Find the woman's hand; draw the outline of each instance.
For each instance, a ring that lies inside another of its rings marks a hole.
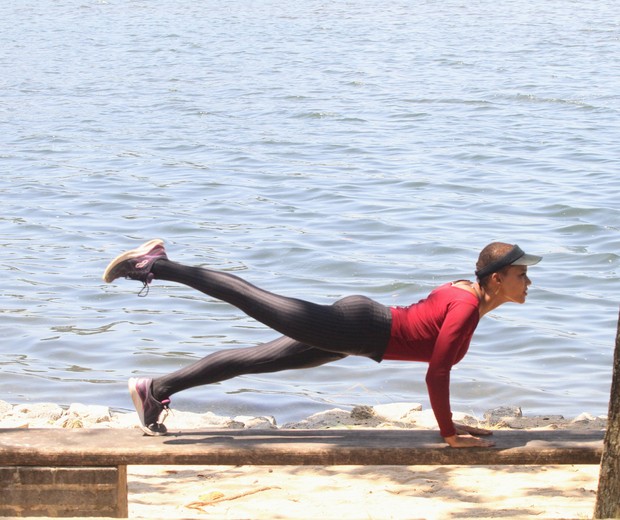
[[[468,434],[476,436],[476,435],[485,436],[492,435],[493,433],[491,430],[470,426],[463,424],[458,423],[454,423],[457,434]]]
[[[485,429],[457,423],[455,423],[456,435],[444,438],[447,443],[454,448],[485,447],[491,447],[496,446],[494,442],[478,438],[477,435],[482,436],[492,435],[492,431]]]
[[[444,440],[453,448],[489,447],[495,446],[495,443],[492,441],[484,440],[469,434],[465,433],[466,434],[457,434],[449,437],[445,437]]]

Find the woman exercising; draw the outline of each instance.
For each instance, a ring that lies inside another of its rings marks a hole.
[[[167,431],[160,417],[170,403],[170,396],[185,389],[226,380],[236,376],[315,367],[353,355],[364,356],[379,362],[386,360],[422,361],[429,364],[426,379],[430,401],[442,436],[451,447],[490,447],[495,443],[476,437],[492,434],[489,430],[453,423],[449,397],[450,370],[465,356],[479,320],[483,315],[507,302],[524,303],[530,283],[526,267],[538,263],[541,257],[524,253],[518,246],[499,242],[491,243],[481,251],[476,267],[476,282],[460,280],[442,285],[431,292],[428,297],[408,307],[387,307],[364,296],[348,296],[330,305],[321,305],[268,292],[230,273],[179,264],[168,259],[162,240],[156,239],[118,256],[106,268],[103,278],[107,284],[121,277],[141,281],[146,288],[155,279],[177,282],[229,303],[283,335],[273,341],[253,347],[219,351],[170,374],[155,378],[130,378],[129,389],[144,431],[147,435],[164,435]]]

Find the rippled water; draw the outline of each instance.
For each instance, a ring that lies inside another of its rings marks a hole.
[[[151,237],[165,238],[172,259],[235,271],[268,289],[325,303],[351,293],[364,293],[390,305],[408,305],[444,281],[471,276],[478,250],[492,240],[512,241],[546,259],[530,271],[534,282],[526,306],[505,305],[482,320],[467,358],[453,370],[452,408],[479,414],[485,409],[506,404],[522,405],[525,413],[604,414],[607,410],[620,285],[620,229],[618,155],[620,98],[619,27],[613,1],[589,2],[518,0],[514,2],[307,1],[159,1],[24,0],[0,7],[0,254],[1,291],[0,398],[12,402],[41,401],[94,403],[129,409],[125,379],[135,374],[164,374],[216,350],[269,340],[275,335],[232,308],[183,287],[155,283],[147,299],[138,298],[139,283],[101,284],[101,274],[110,257]],[[228,414],[273,414],[282,422],[330,407],[408,400],[428,405],[422,364],[348,359],[319,369],[240,378],[174,396],[175,408]]]

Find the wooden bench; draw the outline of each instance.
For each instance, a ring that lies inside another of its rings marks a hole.
[[[139,430],[95,429],[0,429],[0,481],[3,491],[3,503],[0,507],[0,516],[94,516],[127,517],[127,465],[394,465],[523,465],[600,464],[604,432],[564,430],[547,431],[497,431],[494,435],[495,448],[454,449],[447,447],[436,431],[402,430],[194,430],[174,432],[164,437],[146,437]]]

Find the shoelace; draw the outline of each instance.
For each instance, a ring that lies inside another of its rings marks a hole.
[[[149,293],[149,289],[150,291],[149,285],[152,281],[154,279],[154,275],[153,274],[149,272],[147,275],[146,280],[142,281],[143,285],[138,294],[138,297],[146,297]],[[131,279],[130,277],[126,277],[126,279]]]
[[[173,414],[173,410],[169,407],[170,403],[170,399],[163,399],[163,400],[159,402],[163,405],[163,409],[158,418],[158,423],[162,424],[168,416],[168,415]]]
[[[143,282],[143,286],[138,293],[138,297],[146,297],[149,293],[150,287],[149,289],[149,284],[145,282]]]

